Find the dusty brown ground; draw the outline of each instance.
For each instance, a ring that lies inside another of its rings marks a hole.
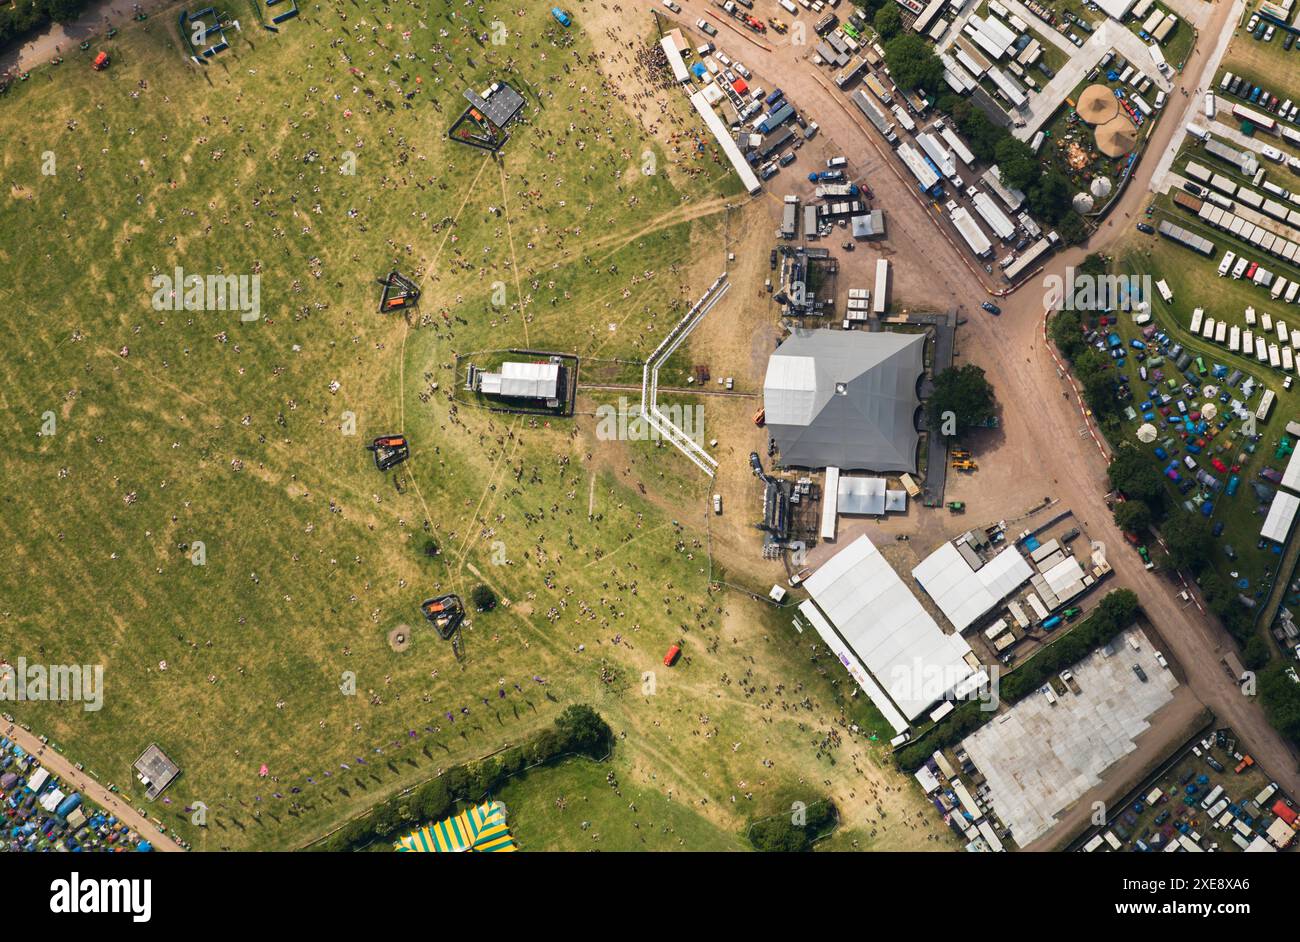
[[[1300,784],[1296,751],[1270,728],[1257,704],[1243,696],[1219,666],[1219,658],[1234,645],[1221,627],[1198,607],[1185,608],[1178,596],[1184,585],[1170,574],[1147,574],[1136,555],[1125,550],[1104,502],[1106,456],[1085,426],[1079,402],[1043,337],[1042,276],[1079,264],[1089,251],[1105,250],[1143,205],[1155,160],[1142,163],[1110,221],[1089,244],[1054,256],[1039,277],[1002,302],[1002,317],[986,316],[977,305],[988,295],[965,257],[935,228],[930,212],[892,164],[881,160],[878,138],[843,107],[843,97],[829,91],[823,79],[804,59],[808,51],[775,43],[771,54],[750,47],[743,55],[761,84],[771,88],[770,75],[780,75],[780,86],[823,128],[822,148],[830,142],[849,157],[853,170],[867,178],[884,208],[897,268],[892,296],[918,306],[956,305],[968,323],[959,333],[960,361],[975,362],[988,372],[1002,406],[1002,428],[983,442],[970,442],[981,469],[975,476],[955,484],[954,497],[971,501],[970,516],[986,519],[1014,516],[1045,494],[1060,499],[1110,551],[1108,556],[1116,571],[1110,586],[1137,590],[1148,615],[1186,668],[1191,691],[1240,733],[1266,768],[1293,791]],[[1147,153],[1161,154],[1197,99],[1174,92]],[[1181,88],[1196,89],[1212,43],[1202,42],[1191,56],[1177,82]],[[1229,5],[1219,5],[1202,35],[1216,35],[1231,11]],[[687,23],[707,11],[705,0],[681,0]],[[784,172],[776,191],[783,192],[798,175]],[[861,249],[852,255],[860,265],[871,255]]]

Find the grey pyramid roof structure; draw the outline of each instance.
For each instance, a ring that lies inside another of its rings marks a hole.
[[[923,370],[924,335],[820,329],[795,331],[770,357],[764,387],[764,404],[767,427],[780,448],[782,465],[809,469],[835,466],[845,470],[868,470],[880,472],[915,472],[918,438],[915,421],[919,404],[916,387]]]

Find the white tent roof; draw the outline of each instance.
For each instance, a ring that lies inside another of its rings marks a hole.
[[[1032,571],[1028,561],[1013,547],[1006,548],[974,572],[953,543],[945,543],[912,570],[912,575],[935,602],[958,631],[962,631],[1032,576]]]
[[[499,373],[482,373],[480,381],[480,391],[484,393],[512,397],[542,399],[556,398],[559,365],[555,363],[535,363],[505,362]]]
[[[1077,583],[1081,583],[1084,576],[1083,570],[1077,559],[1073,556],[1069,556],[1042,574],[1054,594],[1061,598],[1069,595],[1068,590]]]
[[[1281,485],[1292,491],[1300,492],[1300,449],[1292,452],[1287,465],[1282,476]]]
[[[886,483],[884,478],[876,477],[855,477],[843,476],[839,478],[838,489],[839,512],[845,514],[856,514],[879,515],[886,512]]]
[[[1297,511],[1300,507],[1300,497],[1279,490],[1270,506],[1268,514],[1261,530],[1261,536],[1279,543],[1285,543],[1290,533]]]
[[[972,650],[961,636],[945,634],[868,538],[863,535],[829,560],[803,583],[815,602],[906,718],[916,718],[973,671],[963,658]]]
[[[896,732],[900,733],[908,728],[908,723],[876,682],[868,673],[843,639],[839,637],[826,619],[811,600],[805,600],[799,607],[800,612],[804,615],[830,649],[847,669],[849,673],[880,711]]]
[[[1136,0],[1097,0],[1098,6],[1109,16],[1121,23],[1135,4]]]

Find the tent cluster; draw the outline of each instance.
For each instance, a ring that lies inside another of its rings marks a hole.
[[[395,849],[400,852],[515,852],[517,847],[507,825],[505,805],[497,801],[489,801],[468,809],[460,814],[418,829],[395,843]]]

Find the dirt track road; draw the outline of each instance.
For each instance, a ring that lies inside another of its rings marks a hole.
[[[74,22],[66,24],[56,24],[49,30],[34,37],[19,47],[0,56],[0,74],[9,71],[24,72],[49,63],[58,55],[66,55],[84,40],[101,35],[111,26],[121,27],[132,20],[137,4],[147,14],[178,5],[177,0],[105,0],[89,9]]]
[[[778,84],[848,156],[856,172],[866,176],[889,217],[888,240],[896,266],[915,269],[929,290],[923,299],[937,309],[958,308],[967,319],[959,334],[960,356],[986,369],[1003,407],[1001,431],[980,455],[981,466],[1000,468],[999,478],[981,471],[975,486],[1013,508],[1050,494],[1087,523],[1090,535],[1112,548],[1107,557],[1114,569],[1109,588],[1127,587],[1137,592],[1145,610],[1185,669],[1193,693],[1239,733],[1261,765],[1292,794],[1300,793],[1300,754],[1274,731],[1255,702],[1245,697],[1219,660],[1235,644],[1214,618],[1178,598],[1182,585],[1169,575],[1147,573],[1137,555],[1126,548],[1105,502],[1107,458],[1091,434],[1085,432],[1081,403],[1058,368],[1045,338],[1044,277],[1078,265],[1090,251],[1104,251],[1131,226],[1144,205],[1155,164],[1198,100],[1192,92],[1200,85],[1217,37],[1231,15],[1232,4],[1219,3],[1204,26],[1197,49],[1185,65],[1136,174],[1108,222],[1088,245],[1052,256],[1042,273],[1000,304],[1005,312],[999,318],[982,315],[977,306],[988,294],[966,257],[955,248],[913,186],[896,173],[899,163],[875,132],[860,125],[843,105],[843,96],[815,76],[808,46],[791,47],[786,39],[769,36],[772,52],[724,41],[724,48],[734,48],[767,88]],[[684,11],[679,20],[689,26],[712,6],[705,0],[680,0]],[[780,15],[774,3],[758,0],[756,13]],[[782,186],[806,196],[812,185],[783,182]]]
[[[165,852],[178,852],[182,849],[151,822],[128,805],[121,795],[109,792],[107,788],[74,767],[72,763],[40,742],[38,736],[16,725],[6,724],[5,735],[37,758],[42,766],[61,779],[72,784],[88,798],[115,816],[142,837],[150,842],[155,850]]]

